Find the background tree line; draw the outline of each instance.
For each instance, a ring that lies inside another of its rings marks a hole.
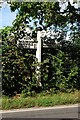
[[[60,91],[67,92],[73,91],[76,89],[80,89],[79,81],[80,69],[80,59],[79,61],[80,55],[80,35],[78,27],[79,20],[80,16],[74,6],[71,5],[70,2],[67,2],[67,6],[63,10],[61,7],[59,3],[59,2],[54,3],[48,2],[11,2],[9,3],[10,5],[11,11],[15,11],[17,8],[18,12],[18,13],[15,20],[13,22],[13,26],[11,27],[4,27],[6,28],[0,30],[2,37],[2,78],[3,78],[2,82],[2,86],[3,94],[5,94],[11,96],[22,93],[26,95],[31,95],[34,93],[42,92],[43,91],[47,92],[52,93]],[[54,38],[49,37],[47,40],[46,37],[43,41],[47,44],[53,41],[53,48],[51,49],[42,49],[42,63],[39,64],[35,56],[35,51],[26,50],[26,49],[17,46],[17,41],[25,36],[26,32],[25,34],[26,27],[30,27],[31,30],[32,28],[32,38],[36,38],[37,28],[39,27],[43,30],[47,30],[47,29],[56,31],[54,32],[56,33],[60,33],[54,36]],[[38,85],[36,70],[38,64],[41,66],[41,75],[42,79],[41,80],[42,86]],[[69,40],[66,40],[66,38],[69,33]],[[33,26],[30,24],[33,19]]]

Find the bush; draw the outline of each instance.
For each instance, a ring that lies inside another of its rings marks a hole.
[[[36,59],[34,55],[32,54],[24,54],[23,50],[22,48],[18,48],[16,43],[16,39],[15,36],[10,33],[10,31],[7,32],[9,32],[8,34],[4,31],[9,28],[4,28],[6,29],[3,29],[1,33],[2,33],[2,57],[3,55],[2,60],[2,67],[3,65],[2,76],[3,80],[2,84],[3,94],[10,95],[8,96],[13,96],[13,95],[21,93],[25,88],[28,91],[26,92],[31,92],[34,86],[35,89],[36,87],[36,77],[34,73],[35,73],[37,62],[35,59]],[[9,33],[9,38],[8,36]]]
[[[1,31],[2,37],[2,67],[3,65],[2,76],[3,80],[2,85],[3,94],[11,96],[18,94],[23,94],[23,96],[33,96],[37,93],[40,92],[45,92],[49,94],[52,94],[59,91],[69,92],[70,91],[74,91],[75,89],[79,89],[79,71],[80,73],[79,65],[80,63],[78,57],[77,58],[73,58],[71,52],[66,51],[64,52],[59,49],[58,48],[56,53],[55,51],[55,54],[45,52],[43,55],[43,59],[42,63],[38,63],[36,58],[34,54],[27,51],[27,53],[23,52],[26,51],[22,48],[18,48],[17,45],[16,38],[15,34],[10,34],[12,33],[11,31],[12,29],[7,27]],[[42,80],[36,78],[40,73],[41,75]],[[39,84],[41,81],[41,86],[39,86]],[[38,68],[39,66],[39,70]]]
[[[70,91],[74,91],[74,89],[78,89],[79,87],[78,83],[79,77],[78,75],[79,71],[78,66],[75,61],[70,58],[69,54],[63,52],[59,50],[59,51],[56,55],[46,54],[45,53],[46,58],[45,56],[46,59],[43,61],[42,66],[42,80],[43,90],[47,90],[51,91],[49,90],[53,91],[50,89],[54,89],[53,92],[60,91],[66,92]]]

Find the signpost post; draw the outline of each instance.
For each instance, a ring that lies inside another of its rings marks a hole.
[[[41,63],[41,46],[42,48],[41,43],[41,31],[39,29],[37,32],[37,39],[36,52],[36,57],[38,61],[38,63]],[[36,75],[37,79],[37,84],[38,86],[42,86],[41,83],[41,76],[40,65],[38,65],[36,71],[37,77]]]
[[[37,48],[36,53],[36,57],[38,60],[38,62],[41,62],[41,31],[38,31],[37,34]]]

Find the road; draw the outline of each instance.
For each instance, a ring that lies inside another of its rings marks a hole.
[[[9,110],[5,111],[7,110],[0,111],[1,114],[2,112],[2,118],[79,118],[79,108],[78,104],[74,104],[76,105],[69,105],[65,106],[67,105],[52,107],[38,108],[31,108],[21,109],[13,110]]]

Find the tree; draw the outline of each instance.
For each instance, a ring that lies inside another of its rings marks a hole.
[[[42,83],[43,83],[42,89],[47,91],[47,87],[50,91],[50,87],[52,89],[53,87],[60,90],[67,87],[69,90],[69,85],[71,82],[71,88],[75,87],[74,82],[77,83],[78,79],[78,72],[79,72],[78,68],[80,64],[79,59],[79,50],[76,46],[75,41],[77,37],[74,37],[75,34],[78,33],[77,25],[77,21],[79,16],[76,9],[68,2],[68,5],[62,12],[58,2],[54,3],[42,2],[31,2],[27,3],[23,2],[11,2],[10,5],[12,11],[18,10],[18,13],[15,20],[14,19],[13,26],[11,27],[6,27],[5,29],[1,30],[2,38],[3,58],[2,57],[3,63],[3,87],[4,93],[10,95],[15,94],[23,92],[22,91],[32,95],[32,91],[37,91],[38,89],[40,93],[40,91],[37,86],[36,76],[35,71],[38,64],[33,53],[28,54],[28,50],[24,50],[22,47],[17,47],[17,40],[24,38],[24,37],[27,33],[25,31],[28,26],[32,29],[32,36],[28,35],[33,38],[33,37],[36,38],[36,34],[38,26],[39,27],[45,30],[47,29],[54,30],[56,34],[57,32],[60,34],[55,35],[54,39],[52,38],[53,41],[57,40],[59,44],[57,50],[54,46],[54,49],[52,49],[52,51],[51,55],[46,54],[44,58],[43,59],[43,63],[41,63],[42,72],[43,79]],[[70,34],[71,41],[67,41],[65,40],[66,34],[70,31],[71,36]],[[34,25],[32,27],[29,23],[33,20]],[[46,44],[51,41],[51,38],[48,38]],[[73,57],[73,52],[75,55],[75,57]],[[50,51],[48,50],[47,52],[51,52],[51,48]],[[59,52],[55,52],[53,50],[56,49],[55,51]],[[79,37],[79,34],[76,35]],[[25,51],[27,52],[27,54],[26,55]],[[66,65],[67,66],[69,67],[67,69]],[[49,83],[51,84],[46,84]]]
[[[59,38],[58,39],[58,35],[54,38],[63,45],[66,41],[65,40],[66,36],[70,31],[70,38],[73,42],[74,41],[72,36],[78,31],[77,26],[78,28],[78,24],[77,23],[79,20],[80,15],[77,13],[77,9],[73,6],[67,1],[66,5],[67,4],[68,4],[62,12],[61,10],[62,8],[61,7],[59,3],[60,2],[26,2],[22,1],[24,2],[11,2],[10,5],[11,11],[15,11],[17,8],[18,12],[18,13],[14,22],[13,21],[13,25],[14,31],[17,31],[18,36],[18,38],[21,33],[24,35],[24,30],[26,25],[32,28],[34,32],[33,33],[33,37],[34,35],[34,34],[37,30],[38,27],[41,27],[41,29],[48,29],[46,28],[53,29],[56,33],[58,30],[60,34],[61,33]],[[31,21],[33,21],[33,26],[30,25]]]

